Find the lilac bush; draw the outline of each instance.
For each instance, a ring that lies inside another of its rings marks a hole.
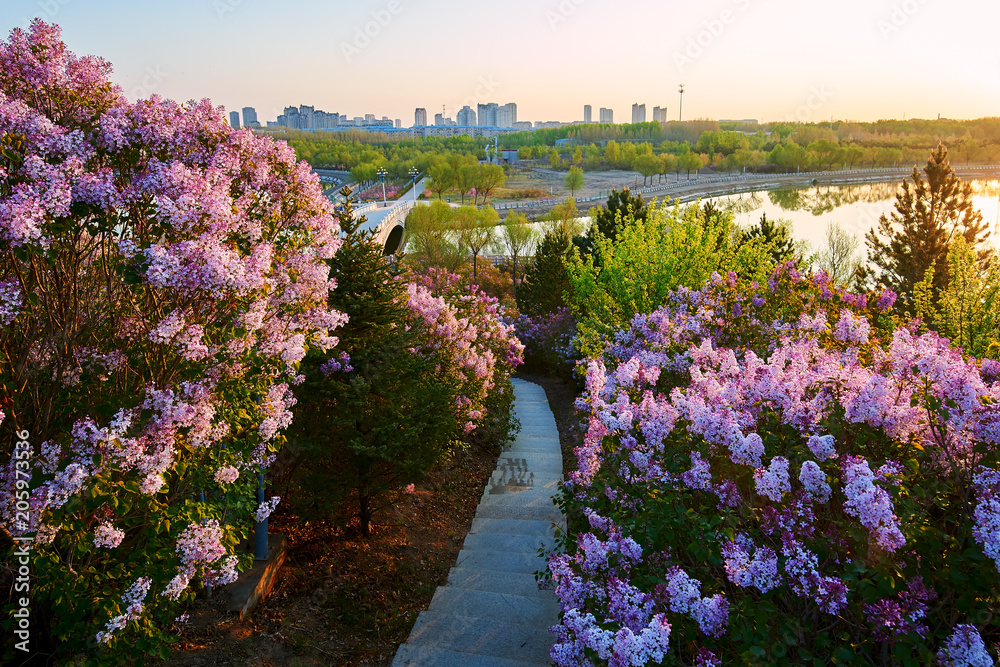
[[[0,523],[11,538],[30,538],[33,610],[51,626],[32,635],[35,642],[51,633],[53,646],[33,646],[66,659],[86,649],[103,661],[127,661],[164,649],[177,602],[192,598],[195,581],[219,585],[233,580],[250,557],[235,550],[254,522],[256,478],[269,466],[281,444],[294,402],[289,387],[300,380],[296,367],[310,346],[332,347],[343,317],[325,304],[331,278],[326,260],[339,248],[338,227],[315,175],[282,143],[230,128],[208,101],[180,104],[154,96],[131,104],[109,80],[110,66],[100,58],[73,56],[60,41],[60,28],[36,20],[28,31],[14,30],[0,46],[0,327],[4,467],[0,473]],[[26,444],[13,459],[15,434]]]
[[[1000,441],[1000,386],[991,366],[967,359],[940,336],[899,325],[891,311],[894,294],[857,295],[836,288],[824,274],[806,276],[789,264],[779,266],[766,284],[738,290],[735,276],[714,276],[702,290],[675,290],[663,308],[634,317],[629,327],[604,340],[601,356],[587,361],[586,388],[578,402],[587,430],[560,499],[574,530],[548,564],[563,613],[552,655],[558,665],[727,664],[994,664],[987,647],[998,641],[1000,513],[997,445]],[[633,639],[650,626],[661,627],[663,644]]]
[[[576,319],[571,309],[566,307],[559,307],[555,311],[535,316],[521,314],[515,322],[516,334],[525,346],[525,362],[529,369],[566,376],[571,374],[577,359],[572,343],[576,333]]]
[[[505,439],[512,427],[513,388],[510,378],[515,368],[523,363],[524,346],[515,334],[514,327],[506,323],[503,310],[498,300],[474,287],[468,287],[461,277],[441,269],[432,268],[425,275],[411,275],[407,281],[407,305],[412,316],[423,324],[427,334],[415,352],[437,355],[441,361],[438,370],[441,381],[455,387],[457,419],[467,437],[474,433],[481,439]]]

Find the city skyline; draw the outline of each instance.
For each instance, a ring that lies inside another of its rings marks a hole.
[[[757,118],[762,121],[876,120],[880,118],[971,118],[1000,115],[1000,50],[991,32],[1000,17],[1000,5],[983,1],[932,3],[927,0],[844,0],[834,11],[788,0],[712,0],[697,6],[634,0],[612,4],[604,0],[512,1],[500,9],[442,0],[429,5],[391,0],[334,7],[300,0],[275,6],[252,0],[180,0],[169,5],[138,6],[119,0],[7,0],[0,9],[0,26],[5,33],[37,16],[63,26],[63,40],[77,55],[99,55],[114,64],[113,78],[131,99],[157,94],[182,101],[207,97],[228,112],[254,107],[263,123],[277,117],[288,102],[336,110],[350,117],[371,113],[406,122],[418,105],[455,119],[460,109],[497,99],[517,100],[519,117],[536,121],[581,121],[584,105],[616,111],[618,120],[626,120],[634,102],[666,107],[668,121],[678,118],[677,84],[685,83],[684,118]]]

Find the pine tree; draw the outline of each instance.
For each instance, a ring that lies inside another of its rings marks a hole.
[[[914,289],[930,267],[934,266],[933,298],[935,302],[947,288],[949,278],[948,249],[954,237],[962,236],[969,248],[975,252],[981,265],[985,266],[992,252],[988,246],[989,231],[980,214],[973,205],[971,184],[961,182],[948,162],[948,149],[940,143],[924,166],[925,180],[915,166],[911,178],[914,184],[904,181],[898,193],[894,211],[890,216],[882,215],[877,228],[869,231],[866,237],[869,259],[878,271],[866,270],[867,277],[873,277],[896,292],[904,306],[912,311],[914,300]]]
[[[517,304],[520,311],[526,314],[534,316],[552,312],[567,304],[562,294],[569,291],[571,287],[567,271],[567,264],[573,245],[564,227],[560,226],[547,233],[537,248],[533,263],[525,272],[523,281],[517,293]]]
[[[648,215],[648,210],[642,196],[638,194],[632,196],[630,189],[626,188],[620,191],[616,189],[612,190],[604,207],[591,209],[591,215],[593,223],[586,236],[573,240],[583,255],[591,255],[594,247],[594,235],[598,232],[613,242],[616,238],[620,227],[631,222],[645,221]]]
[[[405,286],[392,262],[372,239],[371,233],[357,230],[364,219],[354,220],[349,201],[338,216],[346,236],[342,247],[329,263],[338,285],[329,293],[329,303],[350,318],[338,331],[339,343],[332,353],[312,350],[303,362],[301,371],[307,378],[297,392],[298,404],[291,434],[293,449],[299,456],[299,486],[309,494],[296,504],[300,511],[313,515],[337,514],[346,507],[346,516],[357,519],[361,534],[368,534],[377,512],[389,503],[393,490],[416,480],[446,453],[449,444],[459,431],[453,407],[455,396],[452,389],[435,381],[435,359],[413,354],[420,324],[408,320]]]
[[[770,244],[772,260],[776,265],[794,258],[795,254],[795,246],[787,225],[774,222],[767,218],[766,214],[762,214],[760,221],[746,230],[739,233],[738,246],[754,239],[760,239]]]

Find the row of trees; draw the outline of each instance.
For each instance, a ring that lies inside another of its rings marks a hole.
[[[479,205],[481,196],[483,203],[506,183],[507,178],[502,166],[490,164],[481,164],[475,157],[453,155],[445,159],[437,158],[429,167],[427,172],[430,180],[426,187],[440,199],[449,191],[454,191],[460,198],[463,206],[466,198],[471,195],[474,205]]]

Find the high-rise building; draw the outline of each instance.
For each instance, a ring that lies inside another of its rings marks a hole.
[[[478,125],[481,127],[496,127],[498,124],[498,114],[499,108],[497,103],[477,104]]]
[[[242,119],[244,127],[250,127],[259,126],[256,110],[252,107],[242,107]]]
[[[457,125],[468,127],[476,126],[476,111],[471,108],[470,106],[466,105],[457,113]]]
[[[402,123],[401,119],[396,118],[398,119],[395,119],[395,128],[397,129],[401,129],[402,127]]]
[[[240,116],[238,111],[233,111],[229,113],[230,123],[233,129],[240,129]]]
[[[667,122],[667,107],[662,107],[656,106],[653,110],[653,121],[660,122]]]
[[[434,126],[445,126],[445,118],[442,112],[435,115],[434,120]]]
[[[427,126],[427,112],[425,108],[415,108],[415,117],[414,127],[420,127]]]
[[[646,111],[645,104],[634,103],[632,109],[632,123],[641,123],[646,122]]]
[[[511,128],[517,121],[517,104],[512,102],[504,105],[498,108],[497,123],[498,127]]]
[[[599,118],[601,123],[613,123],[613,110],[606,108],[600,108],[599,113]]]
[[[584,123],[592,123],[592,105],[584,105]]]

